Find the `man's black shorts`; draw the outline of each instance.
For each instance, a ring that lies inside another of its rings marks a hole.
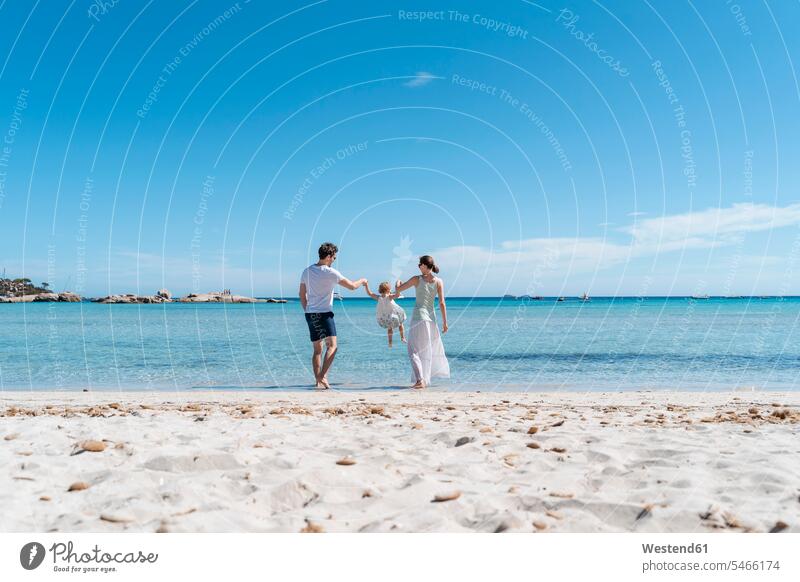
[[[311,341],[314,342],[337,335],[335,325],[333,312],[325,312],[323,313],[306,313],[305,317],[308,325]]]

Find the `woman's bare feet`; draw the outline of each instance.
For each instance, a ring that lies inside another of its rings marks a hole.
[[[323,390],[330,389],[330,386],[328,382],[326,377],[321,377],[316,379],[315,389],[319,390]]]
[[[420,380],[410,387],[410,388],[415,389],[423,389],[426,387],[424,381]]]

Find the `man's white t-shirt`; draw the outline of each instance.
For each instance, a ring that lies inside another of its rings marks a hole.
[[[325,265],[321,266],[314,264],[306,268],[303,272],[301,278],[301,283],[305,283],[307,298],[306,313],[323,313],[332,311],[334,289],[339,282],[344,278],[342,274],[335,269]]]

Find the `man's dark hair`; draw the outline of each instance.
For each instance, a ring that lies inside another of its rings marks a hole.
[[[324,259],[330,256],[336,255],[338,252],[338,247],[334,244],[330,242],[324,242],[319,248],[318,252],[320,260]]]

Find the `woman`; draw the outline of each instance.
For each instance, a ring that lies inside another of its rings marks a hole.
[[[416,286],[416,300],[408,333],[408,350],[415,382],[410,388],[421,389],[429,385],[432,377],[450,378],[449,366],[436,322],[434,306],[436,296],[438,293],[442,322],[442,334],[448,331],[446,307],[442,280],[435,276],[439,271],[432,256],[424,255],[419,260],[420,275],[414,276],[404,283],[398,280],[396,284],[396,294]]]

